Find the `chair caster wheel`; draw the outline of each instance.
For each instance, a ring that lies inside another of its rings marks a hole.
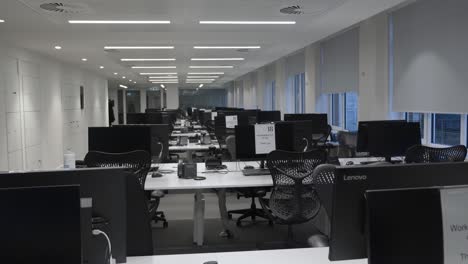
[[[163,224],[163,228],[168,228],[168,222],[164,222]]]

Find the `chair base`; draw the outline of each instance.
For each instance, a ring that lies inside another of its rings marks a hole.
[[[167,228],[168,226],[168,221],[166,220],[164,212],[160,211],[156,212],[154,216],[151,220],[155,222],[153,223],[163,222],[163,228]]]
[[[249,218],[254,222],[255,222],[257,218],[261,218],[269,221],[269,225],[273,225],[273,221],[265,214],[263,210],[255,208],[249,208],[251,209],[233,210],[228,212],[229,219],[232,219],[232,215],[234,214],[238,214],[242,215],[238,218],[237,217],[236,225],[240,227],[242,224],[242,220]]]

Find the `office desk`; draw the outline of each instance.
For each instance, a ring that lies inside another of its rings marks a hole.
[[[200,125],[193,125],[193,129],[198,130],[202,129],[203,127]],[[181,130],[183,127],[180,125],[175,125],[173,129],[176,130]],[[186,127],[188,126],[183,126]]]
[[[302,249],[294,249],[274,250],[256,251],[232,252],[196,254],[174,255],[147,256],[143,257],[131,257],[127,258],[127,264],[202,264],[208,261],[216,261],[220,264],[306,264],[330,264],[334,263],[339,264],[367,264],[367,259],[343,261],[331,262],[328,259],[328,248],[306,248]]]
[[[205,130],[199,130],[201,131],[191,132],[183,133],[177,132],[173,132],[171,135],[171,137],[187,137],[192,138],[196,137],[201,136],[202,133],[209,135],[209,133]]]
[[[159,178],[153,178],[149,174],[145,184],[145,190],[195,190],[194,203],[193,242],[200,246],[203,245],[204,233],[204,216],[205,204],[203,192],[205,190],[215,189],[218,197],[218,203],[222,221],[224,232],[230,233],[228,226],[228,217],[226,205],[226,188],[271,187],[273,183],[270,175],[260,176],[251,176],[247,177],[242,174],[241,169],[246,165],[258,167],[258,162],[225,162],[228,168],[224,173],[219,173],[207,171],[204,163],[198,163],[197,168],[198,176],[206,177],[206,180],[198,181],[191,179],[180,179],[177,175],[177,164],[173,163],[163,164],[154,164],[158,166],[163,176]]]
[[[190,142],[186,145],[182,146],[174,145],[169,146],[169,152],[185,152],[187,156],[187,159],[190,163],[192,160],[192,156],[194,152],[199,151],[207,151],[211,148],[219,149],[220,147],[217,141],[212,141],[212,144],[207,145],[203,145],[199,143],[190,143]]]

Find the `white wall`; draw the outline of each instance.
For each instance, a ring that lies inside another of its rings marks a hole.
[[[175,84],[168,84],[167,86],[166,84],[167,92],[166,90],[167,96],[167,108],[170,109],[178,109],[179,107],[179,89],[177,85]]]
[[[54,169],[63,164],[63,153],[65,149],[70,149],[76,153],[78,158],[83,158],[87,151],[87,126],[104,126],[108,124],[107,103],[107,80],[83,70],[25,50],[0,46],[0,121],[0,170]],[[85,108],[80,110],[80,85],[85,88]]]

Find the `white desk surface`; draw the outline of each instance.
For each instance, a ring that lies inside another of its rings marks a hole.
[[[217,173],[213,172],[203,173],[207,171],[204,163],[197,163],[197,176],[206,177],[206,180],[198,181],[191,179],[180,179],[177,175],[177,164],[175,163],[158,164],[161,171],[168,170],[173,171],[170,173],[163,173],[163,177],[157,178],[152,178],[151,175],[148,176],[145,185],[145,190],[183,190],[227,188],[258,187],[269,187],[274,184],[270,175],[254,176],[244,176],[241,170],[247,165],[258,167],[258,162],[225,162],[222,164],[227,165],[228,169],[223,173]]]
[[[127,264],[202,264],[208,261],[216,261],[220,264],[335,264],[367,264],[367,259],[353,260],[332,262],[328,260],[328,248],[306,248],[304,249],[294,249],[276,250],[256,251],[232,252],[197,254],[175,255],[146,256],[144,257],[131,257],[127,258]]]
[[[212,144],[208,145],[202,145],[199,143],[188,143],[187,145],[183,146],[179,146],[175,145],[169,146],[169,151],[198,151],[209,150],[210,148],[214,148],[219,149],[219,144],[215,141],[214,143],[212,140]]]

